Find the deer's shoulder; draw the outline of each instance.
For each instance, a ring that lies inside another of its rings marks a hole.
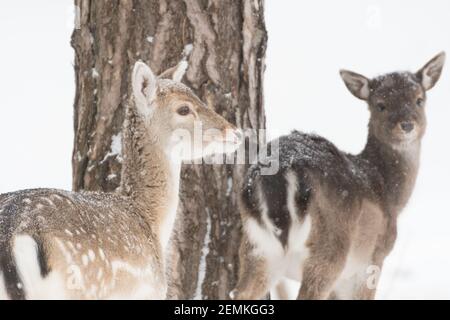
[[[348,161],[346,154],[340,151],[333,143],[321,136],[314,134],[308,134],[297,131],[294,131],[290,134],[279,138],[279,148],[280,168],[285,169],[299,167],[319,168],[324,169],[328,168],[328,167],[345,166]]]

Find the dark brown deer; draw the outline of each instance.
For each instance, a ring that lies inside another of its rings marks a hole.
[[[133,96],[128,107],[123,131],[124,143],[122,185],[116,193],[87,192],[72,192],[45,189],[29,190],[0,195],[0,298],[19,299],[138,299],[165,298],[166,289],[164,252],[172,230],[177,208],[181,165],[183,160],[195,159],[215,150],[232,151],[238,147],[239,141],[235,127],[208,107],[188,88],[179,82],[184,66],[171,69],[159,78],[154,75],[148,66],[137,61],[132,77]],[[202,125],[203,131],[195,132],[196,124]],[[161,79],[172,74],[178,79]],[[190,138],[199,136],[200,142]]]
[[[261,165],[254,165],[249,169],[240,197],[240,208],[243,221],[244,235],[240,251],[240,277],[236,288],[230,295],[236,299],[257,299],[263,297],[283,276],[301,281],[298,299],[373,299],[376,291],[377,280],[385,258],[393,248],[397,233],[397,219],[412,193],[419,167],[421,141],[426,129],[425,102],[427,90],[431,89],[439,79],[445,60],[445,53],[440,53],[417,72],[396,72],[380,76],[370,80],[363,76],[343,69],[340,73],[347,87],[354,96],[367,102],[370,112],[369,132],[366,147],[359,155],[346,154],[322,137],[295,132],[279,138],[280,171],[272,176],[261,174]]]

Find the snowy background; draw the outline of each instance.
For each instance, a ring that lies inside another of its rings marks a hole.
[[[339,68],[347,68],[370,77],[378,74],[395,70],[416,70],[441,50],[446,50],[450,55],[450,0],[400,0],[394,1],[358,0],[326,1],[266,0],[266,21],[269,34],[265,87],[267,118],[272,137],[286,133],[295,128],[308,132],[316,132],[330,139],[344,150],[357,153],[364,147],[367,131],[368,111],[364,104],[352,96],[343,85],[338,73]],[[18,0],[0,2],[0,94],[0,193],[25,188],[40,187],[71,188],[71,155],[73,140],[72,112],[74,93],[73,51],[69,43],[73,25],[72,0]],[[439,83],[428,95],[428,131],[424,141],[422,164],[417,186],[410,204],[400,218],[399,238],[393,252],[386,262],[377,297],[381,299],[450,299],[450,212],[447,202],[450,197],[450,189],[446,182],[450,180],[450,153],[448,149],[448,122],[450,118],[450,68],[448,64]]]

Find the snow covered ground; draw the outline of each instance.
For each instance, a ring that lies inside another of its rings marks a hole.
[[[266,18],[269,40],[265,86],[268,124],[273,136],[286,133],[295,128],[309,132],[314,131],[330,139],[343,149],[352,152],[358,152],[363,148],[366,137],[368,113],[366,107],[349,93],[339,77],[338,69],[345,68],[370,76],[399,69],[417,69],[442,49],[450,53],[450,2],[446,0],[423,1],[419,0],[382,1],[378,0],[308,1],[286,0],[282,1],[266,0]],[[73,139],[72,109],[74,93],[73,52],[69,45],[72,24],[71,0],[18,0],[0,2],[0,37],[2,45],[0,56],[0,83],[1,93],[0,116],[0,192],[41,186],[71,189],[71,155]],[[450,66],[446,66],[439,84],[429,93],[428,114],[429,127],[424,143],[421,171],[413,199],[401,217],[398,242],[383,271],[378,298],[385,299],[450,299],[450,212],[447,202],[450,197],[450,153],[448,147],[448,122],[450,118]]]

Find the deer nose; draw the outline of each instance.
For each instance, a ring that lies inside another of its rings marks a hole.
[[[414,123],[410,122],[401,122],[400,127],[401,125],[402,130],[407,133],[411,132],[414,128]]]

